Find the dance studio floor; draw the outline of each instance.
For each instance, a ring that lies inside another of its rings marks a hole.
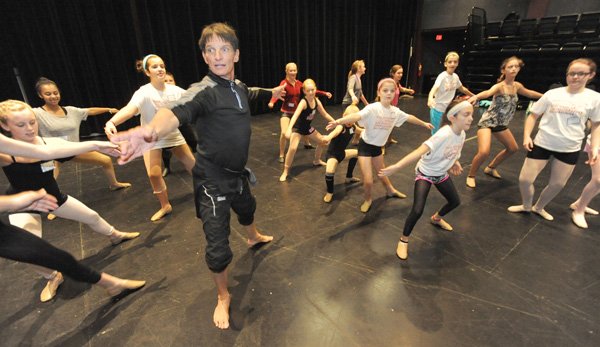
[[[230,241],[235,255],[230,271],[231,329],[222,332],[211,323],[217,293],[203,258],[204,238],[193,204],[191,179],[177,162],[167,180],[174,213],[156,224],[148,220],[158,208],[140,159],[116,170],[120,180],[134,183],[130,189],[110,193],[100,169],[66,163],[59,179],[62,189],[90,206],[121,230],[142,232],[141,238],[113,247],[107,239],[74,222],[62,220],[44,221],[44,238],[75,255],[94,268],[122,277],[148,280],[146,287],[119,300],[110,299],[100,287],[65,280],[53,302],[41,303],[38,298],[44,282],[26,265],[0,259],[0,346],[595,346],[600,344],[600,216],[587,216],[589,230],[578,229],[570,220],[569,204],[575,200],[591,176],[582,156],[567,186],[546,209],[556,218],[551,223],[536,215],[507,213],[507,206],[520,203],[517,178],[525,155],[522,150],[500,167],[501,181],[479,173],[476,190],[465,187],[466,174],[453,178],[463,204],[445,219],[454,226],[454,232],[446,232],[431,225],[427,219],[446,201],[432,188],[424,214],[412,233],[408,260],[400,261],[395,254],[396,245],[412,203],[413,175],[412,165],[391,178],[397,189],[410,195],[408,199],[386,199],[383,187],[376,183],[372,211],[361,214],[362,186],[343,184],[346,162],[337,171],[334,200],[329,205],[321,201],[325,191],[324,169],[312,167],[313,150],[299,149],[288,182],[277,181],[283,165],[277,162],[279,118],[275,112],[254,117],[249,165],[256,173],[260,182],[253,190],[259,204],[255,220],[259,228],[276,240],[258,250],[247,250],[243,230],[233,217]],[[387,149],[386,163],[393,163],[428,138],[427,130],[407,123],[393,133],[398,142]],[[472,126],[460,160],[466,171],[477,148],[476,127]],[[428,120],[425,99],[403,100],[401,109]],[[510,128],[521,143],[524,112],[519,110]],[[548,180],[547,169],[539,177],[536,186],[538,193]],[[342,113],[339,105],[327,108],[336,117]],[[324,131],[324,120],[316,120],[319,131]],[[600,199],[596,198],[590,207],[600,209]],[[501,146],[494,139],[492,149],[495,153]]]

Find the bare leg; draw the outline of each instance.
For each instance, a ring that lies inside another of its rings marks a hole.
[[[143,154],[144,161],[149,179],[152,186],[154,195],[157,197],[161,206],[160,210],[155,213],[151,218],[151,221],[156,221],[161,219],[165,216],[172,212],[172,207],[168,198],[167,187],[163,177],[162,176],[162,168],[161,170],[162,157],[160,149],[153,149]]]
[[[478,148],[478,152],[473,158],[469,172],[467,177],[475,177],[482,163],[488,158],[490,153],[491,139],[491,129],[487,128],[482,128],[477,131]]]
[[[190,175],[195,164],[195,159],[191,151],[190,147],[186,144],[177,146],[171,150],[174,156],[183,164]]]
[[[364,200],[363,204],[361,206],[361,212],[365,213],[369,210],[372,203],[372,191],[373,181],[372,168],[371,157],[358,156],[358,162],[360,167],[363,178]]]
[[[387,192],[387,197],[406,198],[406,195],[402,193],[395,189],[390,180],[387,176],[379,177],[382,183]],[[373,157],[372,160],[373,167],[375,170],[375,172],[379,172],[381,169],[385,168],[385,165],[383,155],[379,155],[381,156]]]
[[[280,127],[281,131],[279,141],[279,159],[283,159],[285,155],[285,149],[287,141],[285,134],[289,125],[290,119],[289,117],[281,116],[280,119]]]
[[[229,308],[231,300],[231,296],[229,292],[227,287],[228,283],[228,270],[226,269],[220,273],[213,273],[213,279],[217,288],[218,296],[217,304],[214,311],[213,317],[214,325],[220,329],[229,329]]]
[[[117,181],[112,160],[109,156],[103,154],[95,151],[91,151],[93,152],[89,152],[77,155],[73,160],[74,161],[80,163],[98,166],[101,166],[104,174],[109,182],[109,188],[112,190],[116,190],[129,187],[132,185],[130,183],[122,182]]]
[[[323,166],[327,164],[325,162],[321,160],[322,152],[325,146],[323,140],[324,136],[319,133],[316,129],[313,133],[307,136],[309,138],[314,142],[312,143],[317,143],[317,146],[315,152],[313,163],[314,166],[315,165]]]
[[[285,160],[284,169],[281,176],[280,175],[279,181],[283,182],[286,181],[289,170],[293,162],[294,158],[301,136],[300,134],[293,132],[291,136],[289,147],[286,156]]]
[[[518,146],[515,139],[513,135],[509,129],[500,132],[494,133],[494,136],[504,145],[505,149],[499,152],[490,163],[488,166],[493,169],[497,168],[502,162],[511,156],[518,151]]]
[[[313,148],[308,135],[303,135],[302,138],[302,140],[304,144],[305,148],[309,149],[312,148]]]

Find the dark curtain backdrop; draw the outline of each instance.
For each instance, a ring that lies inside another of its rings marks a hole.
[[[168,70],[174,73],[177,83],[184,88],[201,78],[207,71],[197,45],[202,26],[215,21],[226,21],[236,28],[240,41],[240,61],[236,67],[236,76],[250,86],[273,87],[284,77],[284,65],[291,60],[298,64],[300,79],[313,78],[320,89],[331,91],[335,96],[329,103],[340,103],[344,94],[348,70],[355,59],[365,59],[368,73],[362,79],[367,99],[375,98],[377,81],[388,74],[392,64],[408,64],[410,42],[415,30],[418,1],[406,0],[360,1],[356,0],[286,1],[262,0],[67,0],[15,0],[2,2],[3,28],[0,34],[2,52],[1,56],[2,100],[9,98],[22,99],[13,68],[19,70],[30,104],[40,107],[41,103],[34,90],[35,79],[44,76],[56,81],[62,93],[62,104],[83,107],[99,106],[122,107],[127,103],[135,90],[148,80],[135,71],[134,62],[149,53],[156,53],[164,59]],[[82,133],[100,132],[108,114],[88,119]],[[266,102],[252,111],[259,114],[267,111]]]

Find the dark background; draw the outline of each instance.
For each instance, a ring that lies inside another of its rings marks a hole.
[[[62,93],[61,104],[82,107],[98,106],[123,107],[140,85],[147,83],[146,77],[135,71],[134,62],[149,53],[155,53],[164,59],[168,70],[174,73],[178,85],[185,88],[208,72],[197,45],[202,27],[214,21],[226,21],[236,29],[240,40],[240,61],[236,67],[236,76],[250,86],[274,87],[284,78],[284,65],[291,60],[298,64],[300,80],[312,77],[320,88],[335,94],[330,103],[340,103],[344,93],[348,70],[355,59],[364,59],[368,70],[363,80],[368,100],[375,97],[374,85],[387,74],[392,64],[407,64],[411,37],[416,30],[417,7],[422,2],[413,0],[393,1],[338,1],[206,0],[117,0],[51,1],[22,0],[2,3],[9,23],[2,28],[2,51],[1,76],[3,83],[0,99],[23,99],[14,72],[15,66],[20,73],[26,94],[32,106],[40,106],[41,102],[34,90],[35,80],[42,75],[56,81]],[[88,121],[90,127],[102,126],[109,116],[105,115]],[[260,113],[267,111],[266,105],[253,111]]]

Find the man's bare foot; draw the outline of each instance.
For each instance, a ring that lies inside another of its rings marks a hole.
[[[326,162],[322,161],[323,160],[319,160],[317,161],[313,161],[313,166],[325,166],[327,165]]]
[[[285,172],[283,173],[282,174],[279,179],[280,182],[285,182],[287,179],[287,173]]]
[[[223,298],[219,295],[216,307],[214,311],[213,319],[215,326],[221,329],[229,329],[229,308],[231,299],[231,295],[227,293],[226,297]]]
[[[259,244],[262,244],[271,242],[273,240],[273,236],[264,235],[260,234],[257,234],[257,237],[252,239],[248,238],[247,243],[249,248]]]
[[[116,183],[109,186],[110,191],[114,191],[126,188],[131,187],[131,184],[126,182],[116,182]]]

